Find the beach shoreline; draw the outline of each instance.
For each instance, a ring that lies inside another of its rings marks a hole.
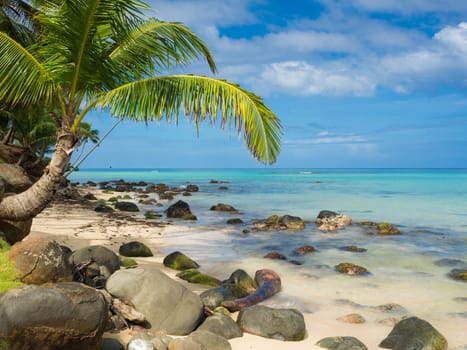
[[[242,268],[252,275],[255,269],[270,268],[280,272],[283,283],[283,291],[263,304],[275,307],[290,307],[299,309],[303,313],[307,329],[307,338],[299,342],[283,342],[246,334],[242,337],[230,340],[233,350],[248,349],[258,350],[286,348],[291,350],[322,349],[314,345],[320,339],[331,336],[354,336],[364,343],[369,349],[376,349],[381,341],[387,336],[392,328],[389,324],[377,323],[377,319],[391,318],[391,314],[387,315],[363,308],[358,309],[348,304],[320,303],[319,296],[324,300],[334,293],[332,300],[350,300],[366,305],[378,306],[379,299],[374,294],[379,289],[369,281],[356,280],[351,282],[352,277],[333,281],[328,290],[315,291],[313,296],[304,295],[314,283],[319,289],[319,278],[303,270],[302,277],[291,276],[287,272],[292,266],[283,267],[283,263],[258,257],[242,261],[210,264],[207,257],[199,257],[201,261],[201,269],[221,279],[226,277],[236,268]],[[41,235],[55,240],[73,250],[92,245],[103,245],[118,253],[119,245],[135,240],[145,243],[153,250],[154,257],[136,259],[140,266],[156,267],[198,294],[207,289],[203,286],[188,283],[177,278],[176,272],[163,266],[162,261],[167,252],[195,246],[194,252],[214,247],[208,244],[214,235],[220,240],[231,240],[231,231],[206,233],[207,237],[185,234],[195,230],[192,225],[186,225],[180,220],[169,222],[165,219],[158,221],[146,220],[140,215],[122,213],[104,214],[95,212],[92,205],[75,203],[68,201],[58,201],[48,207],[34,220],[31,235]],[[428,321],[448,339],[450,347],[464,345],[467,341],[464,336],[441,320],[428,320]],[[367,322],[360,324],[353,324],[336,321],[339,317],[358,311],[366,316]],[[101,199],[107,200],[113,195],[92,187],[78,186],[80,194],[90,193]],[[106,336],[128,341],[133,332],[128,330],[115,334],[111,333]],[[342,290],[347,290],[346,294],[342,296]],[[199,256],[191,256],[196,260]],[[128,193],[118,193],[123,196]],[[363,291],[367,294],[359,295]]]

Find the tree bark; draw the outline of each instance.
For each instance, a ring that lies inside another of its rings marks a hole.
[[[44,171],[42,176],[30,188],[23,192],[15,195],[8,196],[0,200],[0,219],[15,221],[21,221],[31,219],[41,212],[53,198],[55,193],[64,179],[63,175],[66,169],[74,149],[77,139],[75,135],[68,131],[61,131],[58,137],[55,150],[49,164]]]

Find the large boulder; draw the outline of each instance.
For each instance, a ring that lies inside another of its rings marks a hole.
[[[78,283],[70,282],[55,284],[47,284],[40,286],[28,286],[10,290],[0,295],[0,344],[8,344],[6,348],[10,350],[48,350],[52,349],[61,350],[99,350],[101,346],[101,339],[107,322],[108,312],[108,306],[100,293],[93,289]]]
[[[28,284],[35,284],[39,285],[49,282],[61,282],[72,281],[73,277],[72,267],[68,260],[68,251],[61,246],[55,241],[46,240],[41,237],[32,237],[14,245],[9,252],[9,258],[15,265],[18,272],[19,272],[21,281]]]
[[[2,233],[8,243],[11,245],[16,244],[14,243],[19,242],[23,239],[28,235],[29,235],[32,224],[32,219],[25,220],[21,221],[13,221],[0,219],[0,233]]]
[[[241,329],[245,332],[264,337],[287,341],[299,341],[304,339],[306,334],[306,328],[303,315],[297,309],[275,309],[260,305],[256,305],[241,309],[237,321]]]
[[[446,339],[429,323],[416,317],[411,317],[398,322],[388,336],[378,345],[383,348],[396,350],[401,349],[432,350],[446,350],[448,345]]]
[[[81,263],[92,262],[97,265],[101,271],[100,266],[104,267],[108,270],[109,274],[111,274],[120,268],[120,261],[117,255],[111,250],[103,246],[95,245],[96,246],[91,246],[80,249],[73,252],[70,257],[70,262],[75,266]]]
[[[180,200],[175,203],[167,208],[165,212],[167,217],[170,218],[176,218],[192,220],[196,220],[196,218],[192,213],[189,206],[186,202]]]
[[[163,330],[170,334],[181,335],[186,335],[195,329],[204,320],[204,308],[202,303],[200,297],[155,268],[118,270],[108,280],[106,286],[107,290],[115,297],[132,303],[137,310],[143,311],[153,330],[157,331]]]
[[[2,180],[4,187],[4,192],[9,193],[19,193],[25,190],[31,186],[32,182],[22,168],[16,165],[3,163],[0,163],[0,179]]]

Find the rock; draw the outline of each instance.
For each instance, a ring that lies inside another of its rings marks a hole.
[[[222,302],[222,306],[226,308],[232,312],[240,310],[243,308],[254,305],[258,303],[267,299],[273,295],[279,292],[281,288],[281,280],[278,274],[271,270],[267,269],[264,269],[256,271],[255,276],[255,282],[257,283],[258,287],[255,292],[245,297],[231,301]]]
[[[213,211],[231,212],[239,212],[232,206],[227,204],[219,203],[218,204],[211,207],[210,210]]]
[[[126,268],[130,268],[138,266],[138,263],[133,259],[125,257],[121,257],[121,255],[119,258],[120,262],[120,266]]]
[[[49,282],[64,282],[73,280],[73,273],[71,264],[68,261],[68,253],[55,241],[49,241],[37,236],[38,237],[32,237],[16,244],[12,247],[9,253],[9,258],[15,265],[18,272],[19,272],[21,281],[27,284],[35,284],[40,285]]]
[[[367,347],[361,342],[357,339],[353,337],[347,336],[342,337],[338,336],[339,337],[330,337],[324,338],[317,342],[316,345],[325,348],[332,350],[367,350]]]
[[[137,205],[131,202],[120,201],[115,203],[115,208],[121,211],[132,212],[139,212],[139,209]]]
[[[229,183],[228,181],[222,180],[211,179],[210,182],[212,184],[216,184]]]
[[[114,209],[109,206],[108,206],[104,204],[99,204],[93,209],[97,212],[104,213],[109,213],[114,211]]]
[[[257,283],[255,281],[248,273],[241,269],[237,269],[232,273],[228,279],[222,282],[223,285],[228,284],[232,284],[237,286],[244,290],[247,294],[249,294],[255,292],[258,287]]]
[[[120,261],[118,257],[114,252],[107,248],[99,245],[87,247],[74,251],[69,258],[71,263],[75,266],[79,264],[88,262],[92,261],[94,266],[100,272],[97,274],[101,274],[101,267],[105,267],[108,273],[108,276],[105,276],[106,278],[116,271],[120,269]]]
[[[193,215],[188,204],[188,203],[185,202],[180,200],[175,203],[166,209],[165,213],[168,218],[183,218],[188,216],[186,215]]]
[[[146,211],[144,214],[145,219],[148,220],[158,219],[162,217],[162,215],[157,213],[153,211]]]
[[[43,350],[56,349],[79,350],[85,349],[97,350],[101,348],[101,339],[107,322],[108,312],[108,307],[101,294],[94,289],[75,282],[66,282],[55,284],[45,284],[41,286],[29,286],[13,289],[0,295],[0,343],[5,342],[9,345],[8,350]]]
[[[372,306],[371,308],[377,311],[383,312],[396,313],[403,313],[407,311],[404,307],[398,304],[394,303],[386,303],[388,304],[384,304],[376,306]]]
[[[245,332],[264,337],[287,341],[299,341],[305,339],[306,329],[303,315],[297,309],[274,309],[264,306],[257,305],[241,309],[237,321],[241,329]]]
[[[112,306],[127,320],[133,323],[139,324],[143,324],[147,321],[145,315],[142,313],[138,311],[131,305],[127,302],[125,302],[117,298],[113,298],[112,301]]]
[[[351,252],[360,253],[368,251],[366,250],[368,249],[358,247],[354,245],[350,245],[352,246],[345,246],[338,248],[341,250]]]
[[[408,349],[431,350],[446,350],[448,345],[446,339],[429,323],[416,317],[410,317],[410,318],[398,322],[388,336],[380,343],[379,347],[390,349]]]
[[[94,194],[90,193],[88,193],[84,195],[83,198],[87,200],[93,200],[91,201],[97,200],[97,198]]]
[[[449,272],[448,276],[453,279],[459,281],[467,282],[467,269],[454,269]]]
[[[206,347],[205,347],[200,344],[196,342],[191,338],[189,337],[185,337],[187,338],[178,338],[173,340],[169,345],[168,350],[206,350]]]
[[[222,287],[218,287],[216,288],[208,289],[200,294],[200,298],[205,306],[210,309],[213,310],[220,306],[222,302],[236,299],[233,294],[229,289]]]
[[[3,183],[3,189],[5,193],[19,193],[24,191],[32,186],[32,182],[24,171],[21,167],[16,165],[4,163],[0,163],[0,178]]]
[[[383,235],[399,235],[401,234],[400,230],[399,230],[392,225],[386,222],[382,222],[376,226],[376,230],[378,234]]]
[[[117,339],[109,338],[105,338],[102,340],[102,344],[100,350],[125,350],[125,348]]]
[[[199,187],[198,186],[193,184],[189,184],[186,188],[186,191],[189,192],[197,192],[199,191]]]
[[[344,228],[352,224],[352,220],[350,216],[340,214],[330,211],[325,210],[320,212],[317,217],[316,222],[320,231],[326,231],[324,232],[335,231]]]
[[[361,324],[366,322],[365,318],[359,314],[351,313],[353,314],[350,314],[337,318],[337,320],[344,323],[355,324]]]
[[[270,252],[266,254],[266,255],[262,257],[265,258],[276,260],[287,260],[287,257],[284,255],[278,252],[273,251],[275,252]]]
[[[211,350],[231,350],[231,346],[229,342],[228,342],[226,338],[218,334],[203,330],[198,330],[190,334],[188,338],[196,343],[200,344],[202,349]]]
[[[288,229],[300,230],[305,228],[305,224],[303,220],[299,217],[287,215],[285,215],[280,218],[280,224],[285,226]]]
[[[131,241],[133,242],[126,243],[119,247],[119,254],[128,257],[148,257],[153,256],[153,254],[150,248],[148,247],[143,243],[135,241]]]
[[[228,219],[226,223],[230,225],[244,224],[242,223],[244,223],[242,219],[238,218],[231,218],[233,219]]]
[[[155,336],[149,333],[139,333],[130,339],[127,345],[127,350],[167,350],[169,345],[173,340],[171,337],[163,335],[164,336]]]
[[[356,265],[352,263],[341,263],[335,266],[335,270],[340,273],[350,275],[365,275],[369,274],[368,270],[366,268]]]
[[[434,263],[436,266],[445,267],[452,267],[456,266],[461,267],[466,267],[467,265],[467,263],[462,260],[458,259],[443,258],[445,259],[440,259],[434,262]]]
[[[190,258],[182,253],[178,251],[171,253],[164,258],[163,262],[164,266],[177,270],[181,271],[191,269],[196,269],[200,267],[200,265]]]
[[[21,221],[13,221],[0,219],[0,231],[3,235],[8,243],[12,245],[22,240],[28,235],[29,235],[32,224],[32,219]]]
[[[184,270],[177,274],[176,276],[188,282],[211,286],[218,286],[221,282],[221,281],[213,277],[206,274],[204,274],[200,272],[196,269],[187,269],[189,270]]]
[[[317,250],[312,246],[308,245],[304,245],[304,246],[298,248],[293,251],[294,254],[297,255],[304,255],[315,252]]]
[[[165,330],[168,334],[185,335],[193,331],[204,319],[204,308],[202,303],[200,297],[155,268],[137,268],[116,271],[107,281],[106,288],[110,294],[117,298],[131,302],[137,310],[142,310],[154,331]]]
[[[220,185],[219,190],[224,191],[230,190],[229,189],[229,187],[225,186],[221,186]]]
[[[200,331],[207,331],[221,336],[227,339],[230,339],[243,336],[243,332],[238,325],[230,316],[222,315],[215,315],[207,318],[203,323],[198,329]]]

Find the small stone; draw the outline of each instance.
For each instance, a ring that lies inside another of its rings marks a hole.
[[[348,246],[340,247],[339,249],[344,251],[360,253],[368,251],[366,250],[368,249],[358,247],[354,245],[350,245],[352,246]]]
[[[287,257],[284,255],[278,252],[269,252],[271,253],[267,253],[263,258],[266,258],[276,260],[287,260]]]
[[[230,225],[244,224],[242,223],[244,223],[242,219],[238,218],[231,218],[233,219],[228,219],[226,223]]]
[[[346,323],[355,324],[361,324],[366,322],[365,318],[359,314],[353,313],[351,314],[350,314],[337,318],[338,321]]]
[[[363,267],[356,265],[352,263],[341,263],[335,266],[335,270],[340,273],[350,275],[365,275],[369,273],[367,269]]]
[[[304,245],[304,246],[298,248],[293,251],[294,254],[299,255],[304,255],[315,252],[317,250],[312,246],[308,245]]]
[[[467,282],[467,269],[454,269],[450,271],[451,272],[447,275],[451,278],[458,281]]]
[[[387,222],[382,222],[376,226],[377,233],[381,235],[399,235],[402,233],[398,229],[389,223]]]

